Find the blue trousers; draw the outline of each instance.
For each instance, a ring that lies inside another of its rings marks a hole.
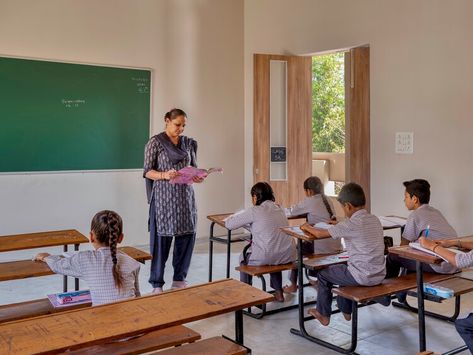
[[[150,275],[149,282],[154,288],[161,287],[165,284],[164,277],[165,265],[168,259],[171,245],[174,238],[174,245],[172,265],[174,270],[173,281],[185,281],[189,269],[195,242],[195,233],[186,234],[174,237],[164,236],[157,234],[154,212],[154,208],[150,208],[150,215],[149,227],[150,231],[150,252],[152,256]]]
[[[359,286],[358,282],[353,278],[346,265],[334,265],[318,272],[317,277],[318,281],[317,296],[317,309],[322,316],[330,317],[332,312],[332,289],[334,285],[345,286]],[[353,305],[351,300],[337,296],[337,303],[340,310],[344,313],[351,314]]]
[[[455,322],[455,326],[457,331],[462,338],[465,342],[465,343],[468,347],[471,353],[473,353],[473,313],[470,313],[467,318],[461,319],[457,319]]]

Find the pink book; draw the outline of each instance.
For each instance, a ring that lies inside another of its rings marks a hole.
[[[183,184],[192,185],[194,177],[202,178],[206,178],[210,174],[216,172],[223,173],[223,169],[219,168],[201,169],[189,166],[183,168],[178,171],[178,175],[174,178],[170,180],[170,183],[175,184]]]

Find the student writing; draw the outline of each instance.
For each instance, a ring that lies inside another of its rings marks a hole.
[[[283,209],[274,202],[275,198],[271,186],[265,182],[259,182],[252,187],[251,192],[253,206],[239,213],[234,214],[226,220],[225,225],[229,230],[245,227],[251,231],[252,235],[251,245],[241,257],[240,264],[253,265],[279,265],[295,261],[295,247],[291,238],[281,231],[280,228],[289,225]],[[282,287],[282,272],[270,273],[270,285],[275,291],[275,301],[284,302]],[[240,279],[242,282],[251,283],[251,277],[244,273],[240,273]]]
[[[91,224],[90,240],[95,250],[77,252],[70,257],[64,257],[41,252],[35,256],[35,260],[46,262],[53,272],[77,278],[84,280],[90,289],[92,304],[97,305],[134,297],[140,296],[138,277],[140,266],[138,262],[124,253],[117,250],[117,244],[123,240],[123,224],[121,218],[116,212],[105,210],[96,214],[93,218]]]

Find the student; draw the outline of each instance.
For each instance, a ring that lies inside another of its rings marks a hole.
[[[285,210],[288,217],[289,216],[307,215],[307,222],[312,225],[322,222],[328,223],[332,220],[335,220],[334,209],[333,205],[324,194],[322,181],[316,176],[311,176],[304,181],[303,186],[306,197],[303,201]],[[323,239],[313,242],[303,242],[303,255],[314,254],[312,253],[323,254],[335,253],[342,250],[341,240],[337,239]],[[284,292],[291,293],[297,291],[297,270],[290,271],[290,285],[283,288]]]
[[[82,279],[86,282],[90,290],[93,306],[97,305],[140,296],[138,277],[140,265],[137,261],[117,249],[117,244],[122,242],[124,236],[122,232],[122,219],[116,212],[105,210],[97,213],[93,218],[91,224],[90,240],[95,250],[81,251],[75,253],[70,257],[64,257],[41,252],[35,256],[35,260],[46,262],[53,272]]]
[[[337,201],[341,203],[347,219],[327,229],[317,229],[305,223],[301,228],[317,238],[332,238],[337,239],[344,238],[348,255],[347,265],[343,264],[333,265],[318,272],[317,307],[309,310],[309,314],[325,326],[329,324],[332,311],[332,289],[334,285],[345,286],[373,286],[382,282],[386,274],[385,266],[383,230],[379,219],[365,210],[366,199],[362,187],[354,183],[347,183],[341,190]],[[338,306],[346,320],[351,320],[352,302],[341,297],[337,297]]]
[[[453,240],[431,240],[421,236],[419,239],[420,244],[425,248],[429,249],[448,260],[449,263],[459,269],[465,268],[473,266],[473,242],[463,241],[462,243],[461,239]],[[468,347],[471,353],[473,353],[473,313],[471,313],[465,318],[455,320],[455,326],[458,332]],[[469,252],[457,254],[447,249],[449,247],[460,247],[458,248],[469,250]]]
[[[283,209],[276,204],[272,188],[267,182],[259,182],[252,187],[251,192],[253,206],[243,211],[228,217],[225,223],[226,228],[231,230],[243,227],[250,229],[252,234],[252,238],[251,245],[241,257],[240,261],[242,265],[277,265],[289,263],[295,261],[295,247],[291,238],[281,231],[280,228],[289,225]],[[270,285],[275,291],[275,300],[279,302],[284,302],[284,297],[282,289],[282,272],[270,273]],[[249,284],[251,283],[251,277],[244,273],[240,273],[240,280]]]
[[[447,221],[440,211],[429,205],[430,197],[430,185],[428,181],[421,179],[415,179],[411,181],[406,181],[402,184],[405,186],[404,199],[405,204],[408,210],[412,211],[407,219],[401,239],[401,245],[406,245],[417,240],[422,235],[427,236],[429,239],[436,240],[448,237],[456,237],[457,233]],[[406,259],[394,254],[389,254],[387,258],[387,278],[390,278],[399,276],[400,268],[402,267],[410,271],[416,271],[416,261]],[[457,271],[455,266],[447,262],[443,262],[439,265],[434,265],[422,264],[423,271],[449,274]]]

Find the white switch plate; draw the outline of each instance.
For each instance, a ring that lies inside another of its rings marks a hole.
[[[395,153],[400,154],[413,154],[413,145],[414,133],[412,132],[396,132],[395,139]]]

